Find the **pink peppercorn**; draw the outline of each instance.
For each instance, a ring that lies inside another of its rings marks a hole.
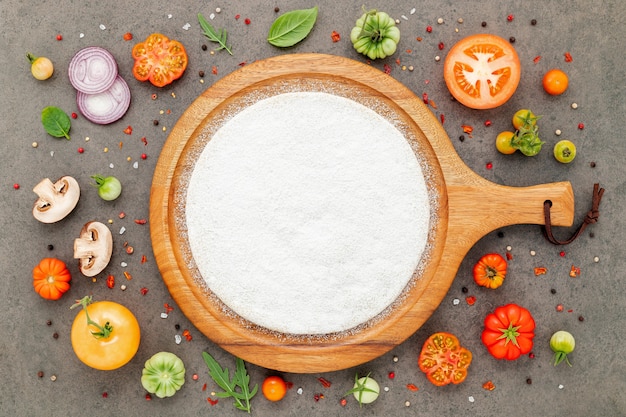
[[[78,116],[77,113],[73,112],[72,111],[71,116],[73,119],[77,119]]]
[[[18,183],[15,183],[13,186],[14,189],[17,190],[21,187],[20,186]]]
[[[431,27],[430,25],[426,27],[426,31],[429,33],[433,32],[432,31],[432,25]]]
[[[583,130],[585,126],[584,123],[579,123],[578,125],[578,129]]]
[[[141,154],[141,159],[145,160],[146,158],[147,160],[147,155],[144,153]]]
[[[58,41],[61,41],[63,38],[61,34],[59,34],[56,36],[56,40]]]
[[[487,164],[486,162],[486,169],[490,170],[494,167],[493,166],[492,162],[488,162]]]
[[[79,147],[77,151],[81,154],[84,153],[84,148],[80,147]]]
[[[511,14],[510,13],[507,17],[507,21],[511,22],[512,21],[514,20],[514,16]]]
[[[248,18],[247,17],[244,21],[244,22],[246,25],[250,25],[251,24],[251,20]]]
[[[442,42],[441,41],[438,45],[439,50],[443,50],[445,48],[445,44]]]
[[[486,120],[484,123],[485,126],[488,127],[492,125],[492,122],[490,120]]]
[[[390,379],[394,379],[395,377],[395,372],[391,371],[393,372],[389,372],[388,374],[388,378]]]

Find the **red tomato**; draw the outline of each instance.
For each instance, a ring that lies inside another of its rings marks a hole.
[[[515,50],[509,42],[497,36],[488,34],[479,34],[466,37],[455,44],[448,53],[444,63],[444,78],[450,92],[456,100],[468,107],[476,109],[490,109],[504,104],[515,92],[519,83],[521,74],[521,67],[519,58]]]
[[[472,360],[472,355],[469,350],[461,346],[459,341],[453,334],[445,332],[439,332],[430,336],[425,342],[418,358],[418,365],[421,371],[425,373],[428,380],[436,386],[443,386],[449,384],[459,384],[465,380],[467,376],[467,372]]]
[[[484,322],[484,329],[481,336],[482,342],[488,349],[492,356],[498,359],[514,360],[531,351],[533,346],[535,322],[530,312],[526,309],[515,304],[510,304],[496,308],[494,312],[487,315]]]
[[[162,87],[171,83],[182,76],[188,64],[188,57],[185,48],[180,42],[170,39],[164,35],[159,33],[153,33],[145,41],[137,44],[133,47],[132,54],[134,59],[133,74],[137,80],[142,81],[149,80],[155,87]]]

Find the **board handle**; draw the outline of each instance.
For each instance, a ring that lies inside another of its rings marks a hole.
[[[487,234],[499,228],[516,224],[536,224],[543,225],[545,221],[543,207],[546,200],[551,201],[551,222],[553,226],[572,226],[574,218],[574,196],[570,182],[557,182],[524,187],[516,187],[500,185],[484,180],[480,180],[471,185],[448,185],[449,223],[449,236],[465,236],[475,241]]]

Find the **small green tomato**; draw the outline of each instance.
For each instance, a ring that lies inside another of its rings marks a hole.
[[[185,369],[183,361],[173,353],[167,352],[158,352],[145,362],[145,366],[142,372],[141,382],[144,389],[160,398],[171,397],[181,388],[185,381]]]
[[[554,353],[554,365],[556,366],[565,360],[568,365],[572,366],[567,357],[567,355],[573,351],[575,347],[575,340],[572,334],[566,331],[561,330],[554,333],[551,337],[550,342],[550,346]]]
[[[122,189],[122,184],[116,177],[110,176],[105,177],[101,175],[93,175],[91,178],[95,180],[95,184],[98,190],[98,194],[103,200],[110,201],[117,199],[121,195]]]
[[[359,403],[360,406],[374,402],[378,397],[380,392],[380,388],[378,383],[373,379],[369,377],[369,375],[359,378],[357,373],[355,376],[355,382],[353,387],[346,395],[352,394]]]
[[[553,151],[556,160],[562,163],[569,163],[573,161],[576,155],[576,147],[572,141],[566,140],[561,140],[555,144]]]

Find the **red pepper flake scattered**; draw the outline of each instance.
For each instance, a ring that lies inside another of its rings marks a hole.
[[[63,39],[62,35],[60,34],[59,33],[56,37],[57,42],[58,41],[62,41]]]
[[[547,273],[547,268],[543,267],[536,267],[535,266],[534,271],[535,276],[544,275]]]
[[[571,309],[568,309],[567,312],[569,313],[571,313],[575,310]]]
[[[438,47],[439,50],[443,50],[445,48],[445,44],[443,42],[439,42]]]
[[[568,63],[573,61],[572,55],[568,52],[564,52],[565,62],[569,62]]]
[[[580,123],[579,122],[578,127],[579,130],[583,130],[585,126],[584,123]]]
[[[18,183],[14,183],[13,186],[13,187],[15,190],[19,190],[20,186]]]
[[[573,278],[579,276],[581,271],[580,268],[573,265],[572,264],[569,274],[569,276]]]
[[[133,130],[132,126],[129,125],[123,132],[128,135],[131,135]]]
[[[466,303],[471,306],[475,304],[476,300],[476,297],[474,296],[470,296],[466,297]]]
[[[340,401],[340,405],[343,407],[345,407],[347,404],[347,400],[346,398],[342,398]]]
[[[421,42],[423,38],[422,37],[418,37],[415,39],[419,42]]]
[[[384,70],[385,74],[389,75],[391,72],[392,68],[388,64],[384,64]]]
[[[123,148],[123,143],[121,140],[118,145],[120,150],[121,149]]]
[[[430,98],[429,103],[431,106],[432,107],[435,109],[437,109],[438,108],[435,102],[431,99]]]
[[[428,25],[426,28],[426,32],[428,33],[431,33],[432,31],[432,26]]]
[[[78,116],[77,113],[73,112],[71,114],[71,118],[73,119],[77,119]]]
[[[168,304],[169,303],[164,303],[164,307],[166,311],[167,315],[168,314],[175,309]]]
[[[509,14],[507,17],[507,21],[510,22],[514,20],[514,18],[513,14]]]
[[[206,391],[207,387],[207,383],[204,383],[202,387],[202,391]]]
[[[285,381],[286,386],[287,390],[291,390],[289,389],[293,388],[293,382],[289,381]]]
[[[468,125],[461,125],[463,132],[469,135],[470,139],[472,137],[473,127]]]
[[[487,162],[486,164],[486,168],[487,170],[491,170],[493,167],[493,163],[491,162]]]
[[[245,18],[244,22],[246,25],[250,25],[251,24],[251,20],[249,18]]]
[[[411,383],[410,383],[406,385],[406,387],[407,389],[413,392],[416,392],[420,389],[417,386]]]
[[[132,275],[126,271],[123,272],[123,273],[125,277],[128,281],[132,280]],[[147,289],[145,289],[146,291],[147,293]]]
[[[566,253],[565,251],[560,251],[559,256],[561,257],[565,257]]]
[[[561,304],[558,304],[556,307],[556,311],[558,312],[562,312],[564,308],[565,307]]]
[[[104,399],[108,398],[108,394],[107,392],[103,392],[102,394],[102,398],[106,398]]]
[[[388,373],[388,378],[390,379],[394,379],[395,377],[395,372],[392,371]]]
[[[426,104],[430,103],[429,102],[428,95],[427,93],[423,93],[422,98],[423,96],[423,102]]]
[[[485,120],[484,124],[486,127],[490,127],[492,124],[493,123],[489,120]]]
[[[139,225],[145,225],[147,222],[147,220],[145,219],[135,219],[134,222]]]
[[[141,260],[141,264],[143,264],[147,262],[147,257],[144,255],[142,255]]]
[[[107,280],[106,278],[106,283],[108,288],[113,289],[115,285],[115,279],[114,275],[108,275]]]
[[[336,31],[332,31],[331,35],[331,39],[333,43],[339,42],[341,38],[340,34]]]
[[[147,146],[148,143],[146,137],[142,137],[141,140],[145,147],[146,146]]]
[[[191,341],[192,340],[192,336],[189,330],[187,329],[185,329],[182,334],[186,339],[187,341]]]
[[[326,379],[322,377],[319,377],[318,380],[322,385],[325,388],[329,388],[331,386],[331,382]]]
[[[314,398],[315,402],[317,402],[321,399],[325,399],[324,394],[320,393],[316,394],[315,393]]]
[[[218,73],[218,71],[217,66],[213,65],[212,68],[212,74],[217,75]]]
[[[400,57],[399,59],[398,57],[395,61],[397,65],[401,65]]]
[[[84,148],[80,147],[77,149],[77,151],[79,154],[83,154],[84,152]]]
[[[487,381],[482,385],[483,389],[490,391],[493,391],[495,388],[495,386],[493,382],[491,381]]]
[[[145,398],[148,401],[150,401],[152,398],[150,393],[146,393]]]
[[[536,64],[541,60],[541,56],[536,56],[533,60],[534,63]]]
[[[411,49],[407,49],[406,52],[407,54],[411,54],[412,52],[412,50]]]
[[[445,117],[444,114],[440,114],[440,120],[443,125],[445,121]]]
[[[210,405],[213,406],[217,404],[219,400],[217,399],[214,400],[209,397],[208,396],[207,400]]]
[[[513,255],[509,252],[506,252],[506,256],[507,260],[511,260],[513,259]]]
[[[132,33],[128,32],[123,35],[123,39],[126,41],[129,41],[133,39],[133,37]]]
[[[236,16],[235,14],[235,19],[238,20],[239,20],[241,16],[239,15],[241,14],[237,14]]]
[[[140,290],[141,295],[145,295],[144,296],[148,293],[148,289],[146,287],[142,287]]]
[[[123,211],[119,213],[118,216],[121,219],[125,218],[126,215],[125,212],[124,213]]]

